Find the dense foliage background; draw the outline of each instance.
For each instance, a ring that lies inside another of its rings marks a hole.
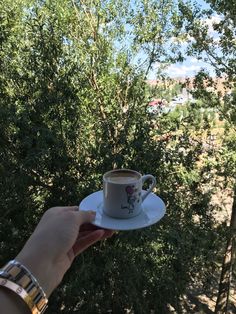
[[[1,264],[15,256],[31,233],[45,210],[56,205],[78,204],[84,197],[101,188],[102,174],[107,170],[124,167],[155,175],[158,182],[156,192],[167,204],[167,214],[162,222],[147,229],[120,233],[91,249],[79,257],[50,301],[48,313],[168,313],[171,307],[181,314],[181,298],[196,281],[199,286],[207,287],[222,255],[227,236],[226,223],[216,223],[211,198],[220,175],[228,179],[227,183],[232,187],[235,174],[235,138],[230,131],[235,123],[235,94],[224,103],[221,96],[205,92],[203,80],[207,79],[206,73],[200,73],[196,81],[196,97],[200,101],[187,105],[184,110],[152,117],[147,112],[147,104],[157,91],[149,88],[146,82],[147,76],[156,64],[181,61],[183,57],[178,40],[172,41],[173,37],[183,39],[183,34],[198,35],[196,47],[190,47],[187,53],[200,53],[205,49],[203,39],[197,31],[199,24],[192,23],[198,16],[193,14],[195,8],[167,0],[159,1],[106,1],[98,0],[88,1],[4,0],[0,5],[0,211],[0,260]],[[228,123],[221,150],[216,152],[212,147],[204,151],[205,134],[210,134],[214,121],[213,117],[200,109],[213,106],[220,109],[222,120]],[[230,76],[233,83],[235,73]]]

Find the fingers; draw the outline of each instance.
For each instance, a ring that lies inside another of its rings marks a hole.
[[[97,229],[80,231],[78,236],[77,241],[82,238],[88,235],[89,234],[90,234],[94,231],[99,230],[103,230],[104,232],[104,234],[101,240],[111,237],[111,236],[116,232],[112,230],[100,229],[97,228]]]
[[[86,223],[82,225],[80,229],[81,233],[83,231],[89,231],[101,229],[107,230],[111,230],[109,229],[105,229],[97,226],[90,223]],[[112,231],[114,231],[113,229]]]
[[[86,223],[82,225],[80,229],[80,231],[88,231],[102,229],[90,223]]]
[[[77,206],[65,206],[63,207],[59,206],[55,206],[57,207],[53,207],[48,210],[49,211],[57,212],[72,211],[78,211],[79,209],[79,207]]]
[[[101,229],[99,230],[91,231],[90,233],[82,237],[77,240],[73,247],[74,255],[75,256],[76,256],[85,250],[90,246],[103,238],[105,231]]]
[[[68,257],[69,257],[71,264],[75,257],[81,253],[85,250],[90,246],[94,244],[98,241],[104,240],[110,237],[116,232],[112,230],[97,229],[99,230],[89,231],[81,231],[79,235],[76,242],[68,253]]]
[[[62,207],[66,210],[73,211],[79,211],[79,207],[77,206],[69,206],[67,207]]]
[[[100,239],[103,240],[104,240],[104,239],[112,237],[115,232],[116,231],[110,230],[104,230],[104,234],[102,238]]]
[[[53,212],[61,213],[59,212],[73,212],[79,225],[81,225],[87,223],[91,223],[94,219],[96,215],[96,212],[92,211],[81,211],[78,206],[67,206],[65,207],[54,207],[49,210],[50,212],[54,211]]]
[[[86,223],[90,223],[95,219],[96,213],[92,211],[75,211],[75,215],[77,222],[79,226],[84,224]]]

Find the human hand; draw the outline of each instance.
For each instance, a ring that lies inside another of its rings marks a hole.
[[[71,265],[75,257],[93,244],[108,237],[112,236],[113,232],[112,230],[99,229],[92,225],[91,224],[96,214],[91,211],[86,212],[82,211],[79,211],[77,206],[72,207],[55,207],[48,210],[43,216],[35,230],[16,259],[28,268],[37,279],[48,297],[55,288],[61,281],[65,273]]]

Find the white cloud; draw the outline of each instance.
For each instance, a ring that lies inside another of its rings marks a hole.
[[[166,71],[165,72],[171,77],[181,77],[192,76],[196,74],[201,68],[203,66],[195,64],[187,65],[183,64],[179,65],[173,64],[175,65],[170,65]]]
[[[196,57],[190,57],[188,58],[188,62],[190,62],[190,63],[199,65],[199,61],[200,62]]]
[[[211,76],[215,75],[213,67],[211,66],[207,63],[197,59],[197,58],[193,57],[189,57],[182,63],[178,63],[167,66],[167,64],[165,69],[163,69],[163,72],[170,77],[175,78],[193,77],[194,76],[203,68],[208,71],[208,72]],[[156,79],[156,70],[162,66],[162,64],[156,63],[155,66],[155,70],[149,74],[149,79]]]
[[[193,37],[188,34],[183,34],[183,35],[178,37],[174,36],[171,37],[168,42],[171,46],[172,43],[177,44],[179,44],[184,45],[188,43],[186,42],[190,42],[194,40],[194,37]]]
[[[216,36],[217,34],[217,33],[214,29],[214,27],[213,29],[214,24],[219,24],[222,19],[220,16],[221,15],[215,15],[210,18],[207,18],[202,20],[202,23],[208,27],[208,35],[211,36]]]
[[[218,15],[215,15],[210,18],[205,19],[205,23],[209,26],[212,26],[213,24],[217,24],[222,20],[221,16],[217,14]]]

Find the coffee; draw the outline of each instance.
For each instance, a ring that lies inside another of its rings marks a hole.
[[[116,172],[110,173],[106,178],[108,182],[115,183],[124,184],[128,184],[136,182],[140,177],[136,174],[129,171],[118,171]]]

